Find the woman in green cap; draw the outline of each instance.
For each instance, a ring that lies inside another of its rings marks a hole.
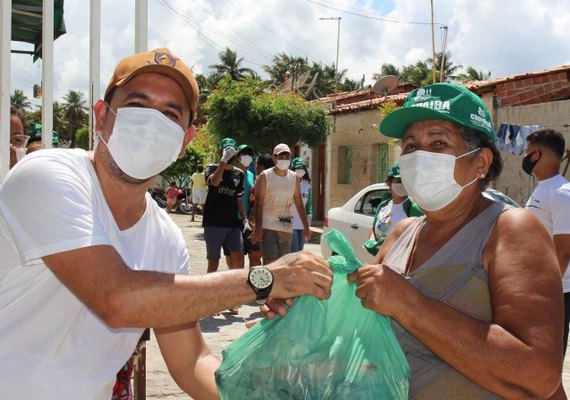
[[[391,318],[396,336],[405,353],[411,368],[409,399],[476,399],[565,397],[561,386],[562,360],[563,302],[560,272],[552,241],[541,223],[528,211],[485,198],[481,192],[501,173],[502,163],[496,144],[490,113],[480,98],[462,86],[441,83],[414,90],[408,96],[403,107],[386,116],[380,124],[383,135],[400,139],[403,151],[399,161],[402,184],[426,216],[404,220],[390,232],[373,265],[362,267],[349,278],[357,284],[356,294],[362,301],[363,306]]]
[[[375,256],[378,252],[379,247],[380,247],[393,227],[400,221],[411,216],[419,216],[423,215],[417,204],[413,203],[401,181],[399,163],[394,163],[388,170],[387,177],[385,182],[388,187],[390,192],[390,196],[379,204],[374,218],[372,228],[369,239],[364,244],[364,248],[371,254]]]

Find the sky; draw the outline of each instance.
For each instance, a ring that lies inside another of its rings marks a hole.
[[[348,78],[360,81],[364,75],[366,85],[373,84],[372,74],[379,72],[382,64],[387,63],[400,67],[422,61],[432,56],[432,40],[430,0],[149,0],[149,33],[148,48],[167,47],[192,68],[195,73],[210,74],[209,66],[219,61],[219,53],[228,47],[237,53],[244,67],[252,68],[265,79],[269,76],[263,71],[263,65],[271,65],[274,56],[282,53],[329,65],[334,64],[339,43],[339,69],[346,69]],[[434,13],[435,51],[442,51],[444,42],[455,65],[471,66],[480,71],[490,71],[492,78],[496,78],[556,67],[570,63],[570,41],[567,34],[570,23],[570,0],[432,0]],[[60,99],[70,90],[81,91],[87,97],[89,62],[89,2],[85,0],[65,0],[65,20],[67,33],[54,42],[54,99]],[[102,0],[101,33],[101,94],[117,62],[134,51],[134,0]],[[41,82],[41,61],[33,63],[31,55],[12,54],[11,67],[11,89],[21,89],[31,100],[33,84]],[[30,45],[12,42],[12,49],[31,49]],[[447,25],[447,41],[444,34]]]

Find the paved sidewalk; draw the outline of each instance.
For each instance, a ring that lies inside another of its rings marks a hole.
[[[200,322],[205,340],[216,356],[220,357],[223,349],[247,330],[244,325],[245,321],[259,317],[258,306],[246,305],[241,307],[238,315],[231,315],[228,311],[220,315],[206,318]],[[181,391],[168,373],[154,337],[151,332],[151,340],[147,342],[147,399],[190,399],[190,397]],[[171,214],[174,220],[182,230],[190,252],[191,274],[205,274],[207,269],[206,252],[201,223],[201,216],[196,216],[196,222],[190,222],[190,216]],[[563,380],[566,390],[570,391],[570,355],[566,360],[564,367]],[[305,246],[310,250],[320,254],[319,244],[314,240]],[[219,271],[227,269],[224,258],[221,259]],[[314,238],[318,237],[317,233]]]

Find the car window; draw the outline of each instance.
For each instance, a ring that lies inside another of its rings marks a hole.
[[[359,199],[355,206],[354,212],[360,214],[374,216],[376,211],[376,206],[381,202],[386,199],[390,192],[386,189],[379,189],[367,192]]]

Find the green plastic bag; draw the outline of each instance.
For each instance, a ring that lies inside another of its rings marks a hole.
[[[297,299],[284,318],[277,317],[272,320],[262,320],[223,351],[223,361],[216,373],[216,381],[222,400],[285,399],[321,400],[328,399],[353,399],[366,400],[407,399],[410,370],[404,354],[395,337],[388,318],[362,307],[360,300],[355,295],[356,285],[347,283],[347,275],[363,265],[356,257],[351,245],[339,231],[331,230],[323,236],[336,255],[328,259],[334,274],[331,299],[321,301],[312,296],[303,296]]]

